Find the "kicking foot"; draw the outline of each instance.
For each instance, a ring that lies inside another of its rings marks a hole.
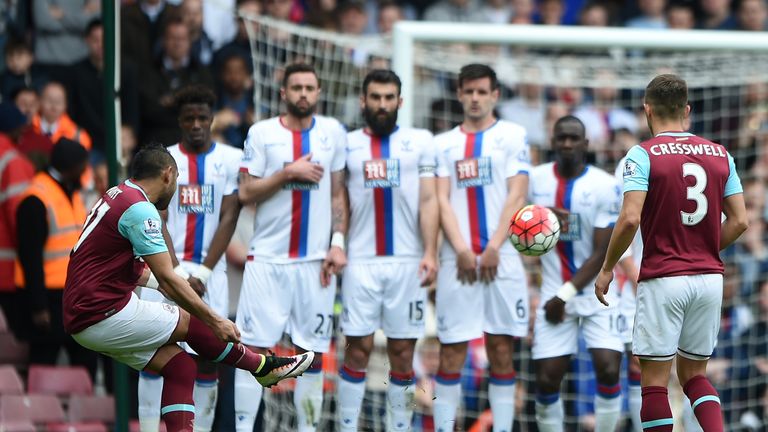
[[[310,352],[288,357],[278,357],[270,353],[261,369],[257,372],[251,372],[259,383],[264,387],[270,387],[285,379],[297,377],[301,375],[312,365],[314,358],[314,352]]]

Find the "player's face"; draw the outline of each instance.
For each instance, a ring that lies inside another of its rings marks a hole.
[[[460,86],[458,90],[458,98],[462,105],[465,118],[475,121],[482,120],[492,115],[493,111],[498,99],[499,93],[498,89],[492,89],[490,78],[486,77],[474,80],[465,80]]]
[[[402,103],[402,99],[399,95],[397,86],[392,83],[381,83],[371,82],[368,87],[366,94],[362,96],[361,101],[364,116],[366,123],[373,133],[378,136],[385,136],[390,134],[396,126],[398,115],[398,110]]]
[[[288,113],[298,118],[304,118],[314,115],[319,97],[320,91],[319,83],[314,73],[310,72],[298,72],[290,75],[287,81],[286,86],[281,89],[281,96],[285,103]]]
[[[185,104],[180,109],[178,120],[181,131],[181,139],[183,143],[193,149],[198,150],[205,148],[210,143],[211,137],[211,130],[212,115],[210,107],[206,104]]]
[[[170,202],[176,191],[177,185],[178,171],[177,166],[173,165],[168,167],[162,175],[163,187],[163,191],[158,201],[155,205],[158,210],[166,210],[168,207]]]
[[[554,151],[557,162],[562,165],[573,166],[583,163],[588,143],[585,134],[584,128],[576,121],[564,121],[555,126],[552,138],[552,147]]]

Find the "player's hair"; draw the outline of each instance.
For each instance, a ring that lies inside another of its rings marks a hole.
[[[141,180],[155,178],[159,177],[166,168],[170,166],[176,166],[176,162],[171,154],[161,143],[155,142],[151,142],[139,148],[140,149],[133,158],[131,165],[131,178],[135,180]]]
[[[580,127],[582,132],[582,136],[586,137],[586,128],[583,122],[577,117],[573,115],[566,115],[561,117],[554,122],[553,129],[557,128],[564,123],[573,122],[577,123]]]
[[[368,73],[364,79],[362,87],[363,94],[366,95],[370,83],[389,84],[395,84],[397,88],[397,94],[400,95],[401,87],[401,81],[398,75],[394,71],[386,69],[375,69]]]
[[[189,104],[206,104],[212,111],[216,102],[216,96],[210,88],[200,84],[192,84],[183,87],[176,92],[174,96],[174,105],[178,114],[183,106]]]
[[[474,63],[463,66],[460,71],[458,77],[458,87],[461,88],[465,82],[489,77],[492,91],[498,89],[499,85],[496,73],[490,66],[484,64]]]
[[[320,87],[320,80],[314,67],[306,63],[293,63],[286,66],[283,77],[282,83],[282,87],[286,88],[288,81],[289,77],[293,74],[298,73],[304,73],[306,72],[314,74],[318,82],[318,87]]]
[[[651,106],[655,115],[660,118],[665,119],[675,119],[683,116],[688,102],[688,91],[686,81],[674,74],[662,74],[655,77],[648,85],[645,92],[645,103]]]

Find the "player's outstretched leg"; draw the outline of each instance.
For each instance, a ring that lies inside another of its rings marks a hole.
[[[448,432],[454,430],[456,413],[458,407],[461,399],[460,372],[465,360],[468,346],[468,342],[461,342],[450,344],[441,344],[440,351],[440,366],[435,381],[435,398],[433,408],[433,413],[436,432]]]
[[[141,432],[159,432],[161,397],[163,389],[163,376],[150,371],[141,371],[138,383],[138,416]]]
[[[322,412],[323,396],[323,385],[324,375],[322,367],[322,354],[316,354],[314,360],[303,375],[297,378],[296,385],[294,391],[294,402],[297,412],[297,430],[300,432],[313,432],[317,430]]]

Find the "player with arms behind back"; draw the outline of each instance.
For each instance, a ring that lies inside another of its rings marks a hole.
[[[632,353],[640,357],[642,396],[641,417],[644,431],[660,432],[674,430],[667,389],[672,362],[676,356],[678,378],[700,424],[705,432],[723,432],[723,421],[718,394],[706,377],[706,366],[715,346],[719,329],[723,286],[723,265],[718,252],[738,238],[748,228],[742,188],[732,159],[723,146],[684,131],[684,123],[690,112],[686,82],[676,75],[662,74],[653,79],[646,88],[644,110],[653,138],[634,147],[628,153],[624,167],[624,200],[595,289],[596,297],[604,304],[616,263],[631,243],[636,231],[640,226],[644,247],[640,270]]]
[[[233,234],[240,209],[237,193],[238,164],[242,158],[242,151],[227,144],[212,142],[210,128],[216,98],[211,90],[201,85],[192,85],[181,89],[174,95],[182,141],[168,148],[179,169],[178,188],[166,211],[162,212],[170,238],[166,240],[175,252],[171,256],[175,272],[190,282],[191,286],[219,316],[228,316],[228,285],[223,254]],[[198,375],[195,382],[194,396],[196,409],[195,430],[199,432],[211,431],[216,407],[218,383],[217,364],[198,359]],[[163,384],[159,376],[142,371],[139,378],[138,394],[139,404],[138,414],[142,432],[157,432],[159,427],[161,389]],[[168,301],[156,290],[142,290],[141,298],[145,300]],[[186,351],[195,356],[194,351],[185,345]]]
[[[528,295],[526,275],[520,256],[507,239],[507,229],[514,213],[523,206],[528,186],[529,159],[525,128],[513,123],[496,119],[493,113],[499,94],[499,86],[495,71],[486,65],[472,64],[463,66],[459,74],[457,95],[464,108],[464,120],[461,125],[435,137],[438,154],[438,172],[437,189],[441,223],[445,236],[440,256],[441,264],[438,274],[437,303],[438,336],[441,343],[439,370],[436,379],[434,409],[435,429],[440,432],[453,431],[456,411],[461,398],[460,373],[465,361],[469,341],[484,336],[490,367],[489,399],[493,415],[495,432],[511,431],[514,419],[516,378],[512,360],[513,338],[526,336],[528,332]]]
[[[313,68],[305,64],[292,64],[285,68],[281,92],[287,111],[283,115],[256,123],[249,130],[241,169],[239,197],[243,204],[256,203],[255,232],[250,244],[236,320],[243,331],[243,341],[252,349],[263,352],[275,345],[287,330],[294,344],[301,351],[328,352],[333,329],[333,307],[336,291],[335,275],[346,265],[345,242],[348,214],[345,165],[346,131],[336,119],[315,115],[320,92],[319,80]],[[315,431],[322,411],[323,390],[322,355],[318,354],[309,372],[296,386],[294,394],[299,431]],[[235,380],[236,431],[252,431],[262,393],[247,375],[237,373]]]
[[[542,256],[542,293],[540,310],[536,314],[532,352],[536,371],[536,418],[539,430],[543,432],[562,431],[564,418],[563,404],[560,395],[561,382],[570,365],[571,356],[578,351],[578,334],[581,329],[592,358],[597,382],[597,394],[595,400],[596,432],[613,432],[621,414],[621,393],[619,375],[623,345],[616,327],[617,307],[605,309],[590,295],[584,295],[584,288],[591,285],[600,268],[618,211],[620,195],[618,185],[613,176],[586,162],[587,141],[584,124],[576,116],[565,116],[555,121],[551,142],[556,161],[538,166],[532,171],[529,197],[533,203],[555,208],[562,218],[560,238],[554,251]]]
[[[272,385],[285,378],[299,375],[312,363],[311,353],[291,358],[282,358],[252,353],[239,343],[240,333],[234,323],[216,314],[192,289],[188,282],[175,273],[162,233],[162,221],[157,209],[165,210],[175,193],[178,174],[176,162],[168,151],[159,144],[150,144],[139,151],[132,160],[132,178],[108,190],[94,206],[87,218],[78,241],[71,252],[63,298],[64,328],[84,347],[110,356],[138,370],[148,370],[164,376],[161,413],[169,432],[192,432],[195,413],[193,398],[196,362],[176,344],[184,340],[202,357],[246,370],[264,385]],[[132,292],[137,285],[156,287],[180,306],[141,300]]]
[[[344,364],[340,371],[338,404],[341,431],[357,431],[359,414],[365,391],[365,372],[373,345],[373,332],[381,327],[386,335],[390,372],[387,395],[388,431],[410,430],[415,389],[413,366],[413,357],[416,339],[423,334],[426,290],[436,277],[436,252],[439,221],[435,184],[436,161],[432,135],[428,130],[397,127],[397,114],[402,102],[399,77],[391,70],[373,70],[363,81],[361,103],[367,127],[348,133],[347,158],[348,184],[350,201],[349,260],[342,281],[342,296],[344,307],[341,325],[346,338]]]

